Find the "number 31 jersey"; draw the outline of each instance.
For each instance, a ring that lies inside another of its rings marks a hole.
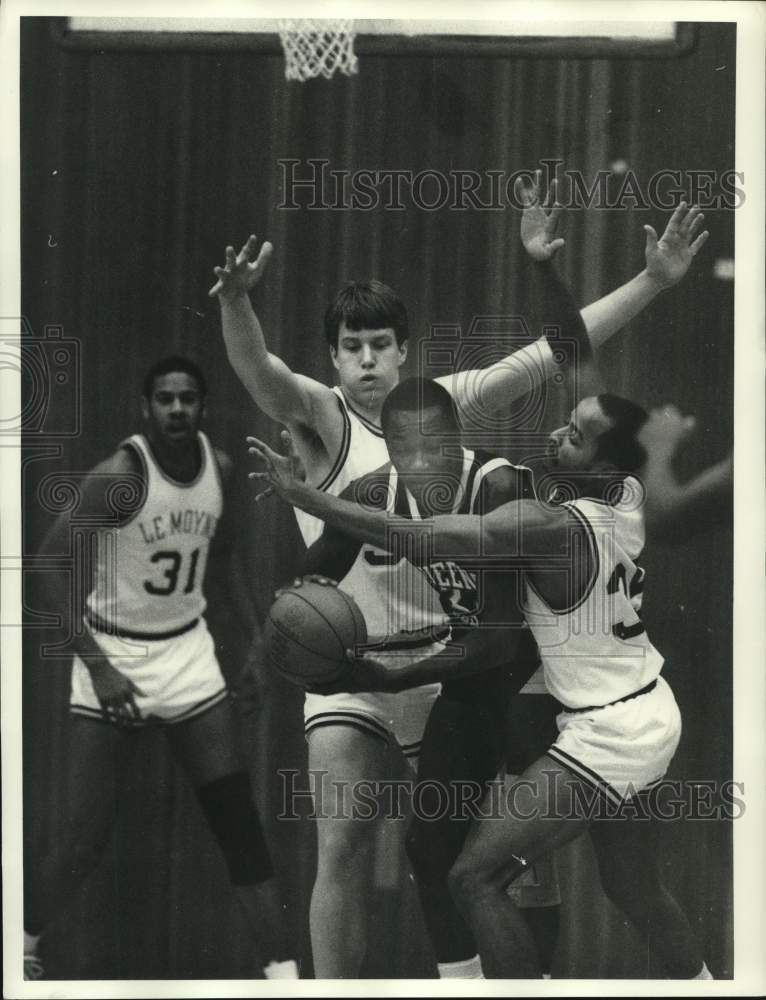
[[[100,531],[99,536],[97,569],[94,588],[87,601],[88,617],[95,624],[110,627],[126,633],[161,634],[177,630],[192,622],[205,611],[203,586],[208,550],[223,508],[223,493],[217,459],[207,436],[199,431],[200,468],[196,477],[186,484],[173,480],[160,468],[144,435],[133,435],[121,444],[136,453],[141,465],[146,489],[144,502],[139,511],[118,528]]]
[[[537,642],[543,664],[546,687],[564,706],[572,708],[605,705],[640,690],[659,676],[664,660],[650,641],[639,613],[643,588],[644,571],[636,563],[644,544],[643,510],[635,501],[641,494],[640,487],[628,477],[616,505],[584,497],[564,504],[586,529],[591,556],[592,572],[584,593],[567,608],[553,610],[538,593],[528,575],[524,614]],[[569,544],[577,544],[582,536],[578,534]]]

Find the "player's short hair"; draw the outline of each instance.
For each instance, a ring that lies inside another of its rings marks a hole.
[[[446,388],[434,380],[420,377],[410,377],[397,384],[389,393],[384,401],[381,411],[381,426],[385,435],[392,414],[396,412],[414,412],[429,408],[438,408],[450,430],[459,432],[460,428],[458,416],[453,398]]]
[[[403,302],[391,288],[379,281],[374,279],[364,282],[349,282],[340,289],[328,306],[324,318],[325,337],[330,345],[337,349],[340,326],[343,322],[349,330],[358,331],[364,329],[374,330],[392,328],[399,346],[407,340],[409,335],[407,312]]]
[[[154,382],[156,378],[174,372],[181,372],[192,376],[197,382],[200,398],[204,400],[207,393],[207,385],[206,380],[199,366],[191,360],[183,356],[173,355],[164,358],[156,362],[148,371],[144,379],[142,390],[142,394],[146,399],[150,399],[154,389]]]
[[[637,439],[637,433],[648,418],[647,412],[639,405],[622,397],[607,393],[597,395],[597,399],[603,412],[612,422],[613,426],[599,436],[596,458],[610,462],[618,471],[629,473],[638,470],[646,461],[646,452]]]

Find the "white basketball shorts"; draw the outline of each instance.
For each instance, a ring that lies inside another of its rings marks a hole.
[[[92,630],[93,637],[117,670],[135,683],[142,693],[133,698],[142,718],[133,724],[177,723],[199,715],[228,696],[226,685],[215,655],[214,644],[204,619],[200,618],[196,625],[188,631],[171,638],[154,640],[127,639]],[[104,719],[104,715],[95,693],[88,669],[78,656],[73,660],[70,702],[70,712],[93,718]]]
[[[633,794],[649,789],[663,778],[678,745],[681,733],[681,716],[672,690],[660,675],[652,691],[608,706],[581,711],[562,711],[557,717],[559,736],[547,753],[563,766],[599,790],[612,804],[617,805],[631,798]]]
[[[306,736],[319,727],[335,725],[349,725],[397,743],[412,766],[416,768],[424,730],[433,705],[441,690],[441,684],[435,683],[396,693],[372,692],[353,692],[328,695],[307,692],[304,705],[304,719]],[[437,653],[446,647],[443,642],[434,642],[427,645],[420,644],[410,649],[400,647],[389,650],[370,650],[377,660],[392,658],[394,662],[403,665]]]

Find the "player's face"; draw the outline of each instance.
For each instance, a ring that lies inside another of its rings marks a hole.
[[[604,414],[596,397],[590,397],[581,401],[572,412],[568,424],[555,430],[550,436],[550,452],[549,457],[552,465],[559,469],[585,472],[595,468],[598,464],[596,458],[600,436],[612,427],[612,421]]]
[[[446,421],[439,407],[431,407],[420,411],[396,411],[391,414],[386,430],[386,442],[391,460],[404,484],[414,497],[423,512],[439,507],[442,513],[451,507],[451,500],[458,486],[462,469],[462,452],[454,430]]]
[[[338,372],[340,384],[358,406],[379,411],[386,396],[398,382],[400,366],[404,363],[407,353],[407,344],[397,345],[395,333],[391,328],[374,329],[349,330],[344,323],[340,325],[337,349],[330,348],[333,363]]]
[[[202,419],[204,407],[196,379],[186,372],[172,372],[154,378],[151,399],[143,399],[143,413],[149,424],[150,436],[155,440],[160,441],[169,447],[176,448],[186,446],[195,439]]]

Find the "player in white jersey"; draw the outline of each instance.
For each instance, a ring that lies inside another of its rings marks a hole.
[[[494,814],[478,821],[449,877],[452,890],[475,935],[486,975],[501,978],[539,976],[539,965],[527,926],[505,890],[540,855],[591,828],[603,890],[628,916],[674,978],[710,978],[688,921],[663,884],[656,822],[652,822],[651,790],[665,773],[681,734],[680,714],[670,688],[661,676],[662,658],[650,642],[634,604],[644,580],[635,562],[643,545],[640,485],[631,475],[646,458],[635,437],[647,416],[640,406],[616,396],[603,394],[580,401],[567,424],[553,433],[548,502],[523,501],[506,504],[485,515],[443,516],[405,526],[387,516],[315,491],[295,476],[291,462],[262,449],[271,483],[286,499],[367,544],[407,551],[418,565],[440,558],[486,567],[524,567],[528,582],[526,616],[541,651],[547,686],[565,706],[557,719],[559,735],[547,752],[525,770]],[[386,664],[360,660],[355,667],[360,678],[386,676]],[[632,822],[624,806],[641,800],[644,816]],[[449,676],[437,667],[430,676]]]
[[[225,483],[232,463],[199,429],[205,406],[206,384],[200,369],[186,358],[172,357],[157,363],[147,374],[142,402],[147,433],[131,436],[84,478],[75,523],[97,534],[97,561],[91,586],[89,565],[78,566],[74,593],[88,593],[82,628],[73,621],[70,750],[71,774],[64,837],[40,863],[26,865],[25,926],[25,971],[28,978],[43,977],[37,945],[41,934],[97,864],[110,840],[116,802],[141,729],[149,725],[161,725],[175,754],[190,778],[210,828],[221,848],[234,889],[251,925],[256,949],[269,976],[297,976],[269,854],[235,736],[235,720],[226,686],[203,615],[206,605],[203,587],[208,554],[223,510]],[[42,547],[50,553],[74,551],[69,513],[59,516]],[[50,579],[51,607],[65,616],[69,598],[60,581]]]
[[[396,383],[407,355],[408,322],[405,307],[391,289],[377,281],[351,283],[339,292],[325,315],[325,333],[345,406],[340,403],[337,391],[289,369],[283,360],[268,350],[264,334],[248,297],[265,273],[273,248],[251,236],[239,252],[227,246],[225,265],[214,269],[218,281],[209,294],[218,296],[221,306],[223,335],[229,360],[256,404],[271,417],[287,425],[310,485],[322,486],[329,495],[341,494],[345,477],[337,462],[346,447],[354,468],[344,482],[381,466],[379,447],[368,449],[369,436],[359,435],[359,428],[379,428],[380,411],[387,394]],[[318,978],[355,977],[365,946],[364,899],[347,877],[349,859],[358,855],[348,836],[347,825],[317,819],[319,874],[311,900],[311,931],[315,971]],[[628,283],[582,311],[591,344],[597,347],[633,318],[662,291],[681,280],[707,233],[698,234],[699,211],[681,202],[660,239],[650,225],[646,227],[646,268]],[[555,368],[552,352],[544,337],[537,342],[480,372],[463,372],[440,379],[452,394],[460,412],[476,414],[501,411],[531,388],[530,382],[547,378]],[[379,779],[384,773],[384,755],[379,738],[338,720],[337,725],[316,728],[309,741],[309,766],[343,782]],[[558,210],[544,211],[536,185],[522,217],[522,237],[528,250],[533,246],[549,256],[564,242],[555,235]],[[349,410],[360,423],[351,422],[349,443]]]
[[[389,459],[382,429],[362,413],[357,411],[347,399],[340,387],[334,387],[333,391],[337,397],[339,410],[343,426],[343,432],[337,457],[327,475],[317,484],[317,488],[334,495],[340,495],[349,484],[369,472],[385,464]],[[307,548],[311,546],[321,534],[323,527],[322,521],[301,511],[296,510],[295,514],[298,525]]]

